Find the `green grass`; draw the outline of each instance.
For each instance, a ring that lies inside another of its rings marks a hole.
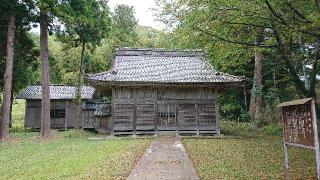
[[[16,131],[23,130],[24,128],[24,123],[25,105],[25,100],[18,99],[13,101],[12,110],[12,126],[11,130]]]
[[[248,124],[237,125],[236,127],[224,124],[223,127],[228,128],[223,131],[232,134],[232,138],[216,139],[186,138],[182,140],[190,158],[193,162],[197,172],[201,179],[284,179],[284,154],[281,136],[276,136],[266,135],[262,132],[257,132]],[[289,147],[289,156],[290,176],[295,179],[316,179],[316,168],[314,151],[295,147]],[[239,128],[238,134],[236,135],[236,129]]]
[[[60,132],[55,132],[52,139],[46,140],[37,139],[38,132],[12,132],[10,141],[0,142],[0,179],[88,179],[126,179],[136,161],[143,153],[149,144],[151,139],[125,139],[103,140],[99,141],[88,140],[88,137],[96,135],[88,132],[78,132],[74,131]]]

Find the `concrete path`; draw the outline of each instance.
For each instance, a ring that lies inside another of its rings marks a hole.
[[[161,137],[153,140],[148,148],[138,163],[130,174],[127,180],[143,180],[164,179],[168,180],[172,179],[195,180],[199,179],[193,166],[191,161],[188,157],[182,144],[179,137]]]

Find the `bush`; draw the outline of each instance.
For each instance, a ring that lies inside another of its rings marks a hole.
[[[269,124],[262,127],[261,130],[264,134],[269,135],[274,135],[278,136],[282,135],[283,131],[282,126],[278,123],[271,123],[273,124]]]
[[[242,122],[228,121],[222,120],[221,123],[221,133],[227,135],[246,136],[268,135],[277,136],[281,136],[282,134],[282,127],[280,123],[268,123],[265,121],[259,125],[261,126],[259,127],[254,126],[251,122]]]

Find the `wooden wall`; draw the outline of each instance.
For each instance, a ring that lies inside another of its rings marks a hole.
[[[158,131],[172,130],[181,132],[202,133],[219,133],[219,128],[216,98],[216,90],[211,88],[153,88],[149,87],[137,88],[117,87],[112,90],[112,123],[114,134],[128,134],[151,133],[155,133]]]
[[[51,109],[65,109],[65,118],[51,118],[51,127],[54,128],[73,128],[74,126],[74,121],[76,117],[76,110],[77,106],[76,106],[75,102],[74,102],[70,100],[52,100],[50,101],[51,105]],[[25,127],[27,128],[31,128],[36,129],[40,128],[41,114],[41,100],[27,100],[26,102],[25,117]],[[94,115],[94,110],[83,110],[82,115],[82,127],[85,128],[96,128],[98,124],[98,119],[97,121]]]

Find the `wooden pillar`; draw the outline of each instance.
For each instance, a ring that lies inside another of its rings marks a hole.
[[[218,88],[216,88],[215,91],[215,107],[216,121],[216,125],[217,131],[216,129],[217,134],[220,134],[220,122],[219,109],[218,94]]]
[[[179,116],[178,118],[179,114],[178,113],[179,109],[177,108],[179,108],[177,102],[175,104],[175,112],[176,126],[176,134],[179,135],[179,122],[178,120]]]
[[[29,121],[29,117],[27,117],[28,115],[28,100],[25,100],[25,109],[24,122],[24,130],[26,130],[26,122]]]
[[[67,122],[68,116],[67,118],[68,114],[68,102],[69,100],[66,101],[65,110],[65,118],[64,119],[65,123],[64,121],[65,130],[66,132],[67,126]]]
[[[115,96],[115,89],[116,88],[112,87],[112,94],[111,107],[111,111],[112,115],[111,117],[110,130],[111,130],[110,133],[112,137],[114,134],[114,114],[115,102],[114,104]]]
[[[155,131],[155,135],[158,135],[158,131],[157,120],[158,116],[157,118],[158,112],[158,106],[157,99],[158,99],[157,95],[157,91],[154,87],[154,96],[153,94],[154,98],[153,96],[154,102],[154,123]]]
[[[198,104],[195,104],[195,109],[196,113],[195,111],[196,115],[196,121],[197,131],[197,135],[200,135],[199,128],[199,126],[198,113],[199,115],[198,110]]]
[[[317,179],[319,180],[320,178],[320,162],[319,141],[318,136],[317,121],[315,105],[315,100],[314,97],[311,101],[311,109],[313,128],[314,134],[313,132],[314,136],[314,146],[316,158],[317,172]]]
[[[137,115],[136,110],[137,112],[137,106],[136,99],[134,99],[133,108],[133,136],[137,135],[136,134],[136,129]]]

